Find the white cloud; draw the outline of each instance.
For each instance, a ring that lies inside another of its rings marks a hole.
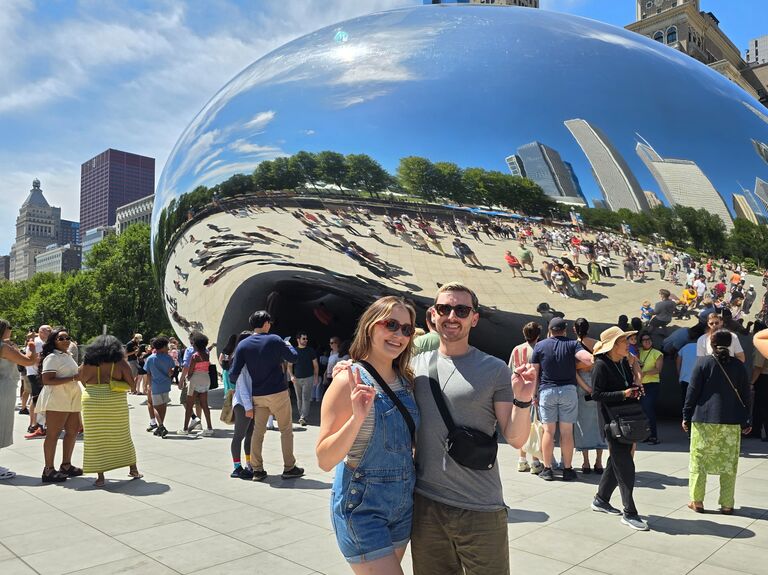
[[[137,9],[126,3],[106,3],[89,0],[57,4],[56,14],[40,18],[35,11],[48,10],[47,4],[24,0],[3,0],[0,12],[0,138],[0,189],[5,197],[13,198],[8,209],[0,210],[0,254],[7,253],[12,241],[15,218],[34,177],[40,177],[48,200],[62,206],[67,218],[78,219],[79,165],[108,146],[155,157],[158,177],[172,148],[187,125],[188,142],[196,142],[189,159],[189,168],[208,175],[207,171],[233,169],[233,165],[217,158],[216,140],[206,126],[189,122],[223,84],[259,57],[294,38],[339,21],[375,11],[421,3],[417,0],[340,0],[255,3],[221,0],[215,5],[183,1],[151,3]],[[250,153],[266,155],[244,166],[251,169],[260,161],[284,154],[278,146],[266,146]],[[269,123],[269,111],[260,112],[249,130],[260,131]]]
[[[243,139],[239,139],[228,146],[233,150],[238,152],[238,153],[250,155],[269,155],[283,152],[279,147],[268,145],[261,145],[250,143]]]
[[[261,112],[255,115],[253,119],[246,123],[245,123],[244,127],[256,133],[260,133],[275,117],[275,112],[271,110],[263,112]]]

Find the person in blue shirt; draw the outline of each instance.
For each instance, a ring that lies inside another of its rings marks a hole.
[[[151,392],[151,399],[157,426],[153,434],[164,438],[168,432],[164,425],[164,421],[167,407],[170,402],[170,393],[173,373],[175,362],[169,354],[169,340],[164,337],[159,337],[152,340],[153,353],[145,360],[145,368],[148,388]]]
[[[289,391],[282,368],[283,362],[296,363],[298,356],[296,349],[277,335],[269,334],[272,323],[270,313],[262,310],[253,313],[249,319],[249,324],[254,334],[240,342],[236,347],[230,370],[230,379],[237,381],[243,369],[247,369],[251,379],[252,408],[246,412],[246,416],[255,418],[251,447],[251,463],[253,470],[253,481],[262,481],[268,476],[263,467],[262,446],[268,418],[271,413],[277,420],[281,438],[281,445],[284,464],[282,479],[291,479],[303,476],[304,470],[296,465],[296,461],[293,451],[293,430],[292,409]]]

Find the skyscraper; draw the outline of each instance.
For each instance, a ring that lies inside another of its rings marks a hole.
[[[80,227],[84,232],[97,227],[115,224],[116,208],[154,193],[154,181],[155,159],[112,149],[108,149],[81,165]]]
[[[763,205],[764,209],[768,210],[768,182],[765,181],[758,177],[757,176],[755,183],[755,187],[754,194],[759,200]]]
[[[35,257],[46,250],[51,244],[56,244],[60,235],[61,219],[61,208],[50,206],[44,196],[41,187],[40,180],[34,179],[29,194],[21,206],[16,224],[16,240],[10,251],[10,267],[9,280],[18,281],[29,279],[35,272]]]
[[[723,199],[696,163],[686,160],[663,158],[646,142],[638,142],[636,146],[636,152],[658,183],[664,195],[673,206],[677,204],[698,209],[702,208],[713,214],[720,216],[728,231],[734,227],[732,217]]]
[[[648,202],[650,208],[652,209],[659,206],[662,206],[663,204],[655,193],[651,191],[644,191],[644,194]]]
[[[80,226],[79,222],[67,220],[61,220],[58,239],[58,245],[64,245],[69,244],[76,245],[80,245]]]
[[[625,160],[602,131],[585,120],[581,119],[572,119],[564,122],[589,160],[596,180],[606,201],[613,211],[625,208],[637,213],[649,210],[648,203],[640,186]]]
[[[745,219],[757,225],[759,224],[758,218],[754,211],[750,206],[745,195],[737,194],[732,194],[733,206],[737,218]]]
[[[584,205],[588,204],[587,200],[574,169],[571,163],[564,161],[564,164],[567,168],[570,174],[571,179],[576,193],[581,199],[583,201]]]
[[[768,164],[768,144],[762,142],[755,139],[752,139],[753,146],[758,155]]]
[[[522,165],[523,172],[527,178],[538,184],[547,196],[558,202],[572,204],[585,204],[577,192],[570,172],[557,151],[539,142],[532,142],[519,147],[517,151],[517,157]]]
[[[521,159],[516,155],[511,155],[507,157],[506,156],[505,160],[510,171],[514,176],[518,176],[525,177],[525,173],[522,164]]]

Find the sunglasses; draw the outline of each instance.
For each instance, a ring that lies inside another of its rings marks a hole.
[[[376,325],[380,325],[384,327],[389,331],[394,333],[400,331],[404,337],[408,337],[412,336],[414,332],[414,327],[410,324],[402,324],[398,321],[394,319],[387,319],[376,322]]]
[[[433,307],[439,316],[449,316],[453,310],[457,318],[467,318],[474,309],[473,307],[459,304],[461,305],[452,306],[448,304],[434,304]]]
[[[72,337],[68,336],[57,336],[57,341],[70,341]]]

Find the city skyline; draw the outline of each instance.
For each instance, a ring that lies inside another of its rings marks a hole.
[[[387,0],[338,0],[315,5],[292,6],[288,3],[273,3],[256,8],[246,2],[221,2],[217,9],[176,1],[151,8],[140,4],[104,5],[58,4],[44,8],[13,1],[5,4],[0,19],[0,44],[6,55],[4,67],[0,67],[0,161],[0,188],[10,195],[9,209],[0,211],[0,225],[9,230],[33,177],[43,180],[50,202],[63,208],[62,218],[78,219],[79,165],[99,151],[111,147],[131,150],[157,159],[157,177],[183,127],[228,78],[263,54],[285,42],[325,25],[377,10],[420,4],[420,0],[405,1]],[[703,0],[702,9],[715,11],[724,29],[740,48],[746,48],[748,40],[766,33],[748,15],[755,2],[734,3],[723,0]],[[541,11],[556,10],[582,15],[623,27],[634,19],[632,2],[541,0]],[[590,202],[596,197],[590,174],[574,166]],[[0,237],[0,253],[7,253],[14,238],[11,233]],[[32,38],[45,38],[45,42],[28,42]]]

